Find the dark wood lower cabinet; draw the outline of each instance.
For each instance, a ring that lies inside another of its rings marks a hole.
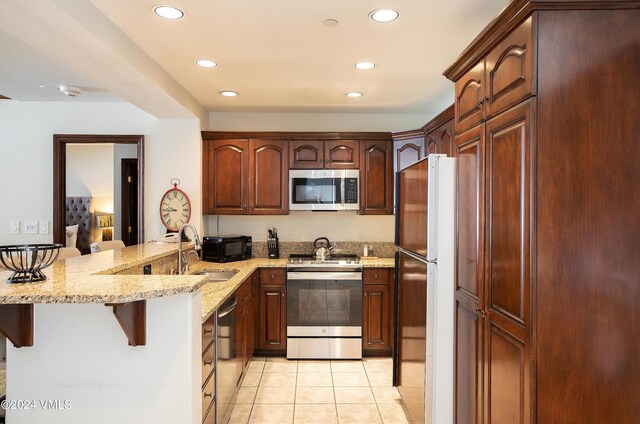
[[[259,330],[258,349],[261,351],[267,351],[271,353],[286,353],[286,286],[282,285],[260,285],[259,292]]]
[[[363,324],[363,356],[391,356],[392,352],[394,335],[393,326],[393,312],[394,274],[392,270],[381,268],[366,268],[363,273]]]

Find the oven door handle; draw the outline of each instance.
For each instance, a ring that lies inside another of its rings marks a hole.
[[[347,280],[362,281],[362,272],[287,272],[287,280]]]

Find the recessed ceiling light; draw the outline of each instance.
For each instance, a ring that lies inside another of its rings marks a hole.
[[[201,59],[202,60],[198,60],[195,62],[198,66],[206,68],[212,68],[217,66],[217,63],[211,60]]]
[[[158,16],[169,19],[179,19],[184,16],[184,12],[177,8],[170,6],[160,5],[154,7],[154,11]]]
[[[383,23],[392,21],[398,18],[399,14],[396,10],[390,9],[379,9],[371,12],[369,16],[373,20],[377,22]]]
[[[358,62],[360,63],[356,63],[355,66],[357,69],[366,70],[367,70],[371,69],[375,67],[375,64],[371,62]]]
[[[234,97],[238,95],[240,93],[233,91],[220,91],[219,94],[226,97]]]
[[[333,27],[338,25],[338,21],[335,19],[327,19],[323,21],[324,26]]]
[[[350,92],[346,94],[349,97],[355,98],[360,97],[363,95],[362,93],[358,92]]]

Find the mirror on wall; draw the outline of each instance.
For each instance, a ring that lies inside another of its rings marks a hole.
[[[57,177],[54,182],[54,242],[78,248],[83,254],[90,253],[91,244],[104,241],[122,240],[126,246],[138,244],[143,241],[143,210],[142,206],[143,192],[143,136],[75,136],[54,136],[54,173]]]

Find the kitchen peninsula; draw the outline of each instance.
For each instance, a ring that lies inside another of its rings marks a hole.
[[[137,423],[144,422],[167,423],[201,423],[203,418],[202,359],[202,325],[258,268],[284,268],[287,259],[272,260],[259,258],[225,264],[198,262],[191,265],[191,273],[205,268],[237,273],[225,282],[207,283],[206,276],[170,274],[176,266],[176,247],[163,245],[146,244],[59,261],[45,271],[47,281],[28,284],[7,284],[8,272],[0,272],[0,321],[4,332],[8,329],[7,382],[11,400],[34,401],[31,408],[7,409],[7,416],[11,423],[63,422],[67,423],[102,422]],[[366,267],[393,267],[393,259],[368,260]],[[58,401],[59,408],[43,408],[40,401]],[[150,264],[151,275],[143,275]]]

